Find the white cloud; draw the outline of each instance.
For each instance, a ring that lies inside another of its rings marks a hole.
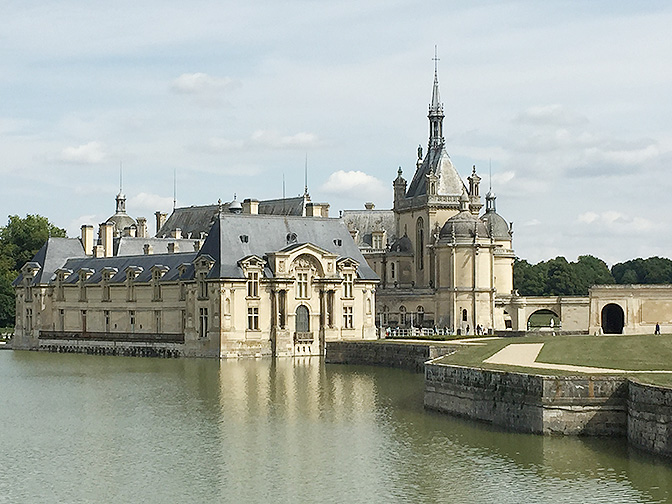
[[[569,126],[588,122],[587,118],[575,112],[574,112],[559,104],[554,104],[542,106],[532,107],[519,114],[514,120],[515,122],[532,125]]]
[[[515,178],[515,172],[511,170],[505,171],[500,173],[496,173],[492,175],[492,179],[495,185],[505,184],[511,181]]]
[[[389,188],[378,179],[361,171],[348,171],[338,170],[330,175],[328,179],[319,189],[325,193],[338,194],[347,194],[351,196],[359,197],[369,201],[372,196],[378,196],[389,192]]]
[[[216,77],[203,73],[186,73],[181,75],[173,81],[171,88],[173,91],[181,94],[188,94],[217,93],[231,87],[234,83],[233,79],[226,77]]]
[[[97,141],[93,141],[86,144],[75,147],[67,147],[62,150],[60,158],[62,161],[86,164],[93,164],[102,162],[106,157],[103,144]]]
[[[149,193],[142,192],[132,197],[128,198],[126,208],[128,213],[129,213],[135,217],[140,216],[152,216],[157,210],[166,211],[172,208],[173,202],[172,198]]]
[[[270,148],[307,148],[316,146],[319,143],[316,135],[308,132],[300,132],[293,135],[284,136],[273,130],[257,130],[252,134],[251,141],[252,143]]]
[[[577,217],[577,221],[594,229],[599,229],[610,232],[608,233],[621,235],[626,234],[630,235],[647,233],[654,228],[654,223],[650,220],[642,217],[630,216],[618,211],[608,210],[600,213],[588,211],[581,214]]]

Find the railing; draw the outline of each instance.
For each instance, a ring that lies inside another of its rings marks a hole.
[[[432,336],[441,335],[445,336],[453,334],[452,330],[445,328],[378,328],[379,333],[379,337],[383,338],[390,337],[404,337],[415,338],[423,336]]]
[[[312,332],[295,332],[294,335],[294,343],[297,344],[304,344],[311,343],[314,341],[313,334]]]
[[[184,343],[185,339],[184,334],[144,333],[125,333],[87,332],[57,331],[40,331],[39,339],[60,340],[102,341],[109,342],[131,342],[154,343]]]

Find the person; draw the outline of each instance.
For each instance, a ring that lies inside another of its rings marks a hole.
[[[655,327],[655,331],[654,334],[659,335],[660,333],[660,326],[658,322],[657,322]]]

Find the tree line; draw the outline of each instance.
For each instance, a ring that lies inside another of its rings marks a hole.
[[[46,217],[38,215],[26,215],[25,219],[17,215],[9,216],[7,225],[0,228],[0,328],[14,326],[15,314],[15,293],[12,283],[19,274],[20,268],[36,254],[49,237],[66,237],[66,231],[51,224]]]
[[[639,258],[615,264],[610,269],[604,261],[591,255],[582,255],[574,262],[569,262],[562,256],[535,264],[531,264],[524,260],[516,258],[514,262],[514,288],[522,296],[572,295],[588,296],[588,290],[592,285],[603,284],[672,284],[672,260],[667,258],[653,257],[645,259]]]

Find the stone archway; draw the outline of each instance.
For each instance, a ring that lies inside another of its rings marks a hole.
[[[539,330],[543,328],[553,328],[560,329],[561,323],[560,317],[553,311],[548,309],[540,309],[535,311],[528,317],[527,326],[527,330]]]
[[[611,303],[604,306],[601,313],[601,325],[603,333],[608,334],[622,334],[624,326],[624,312],[621,306],[615,303]]]

